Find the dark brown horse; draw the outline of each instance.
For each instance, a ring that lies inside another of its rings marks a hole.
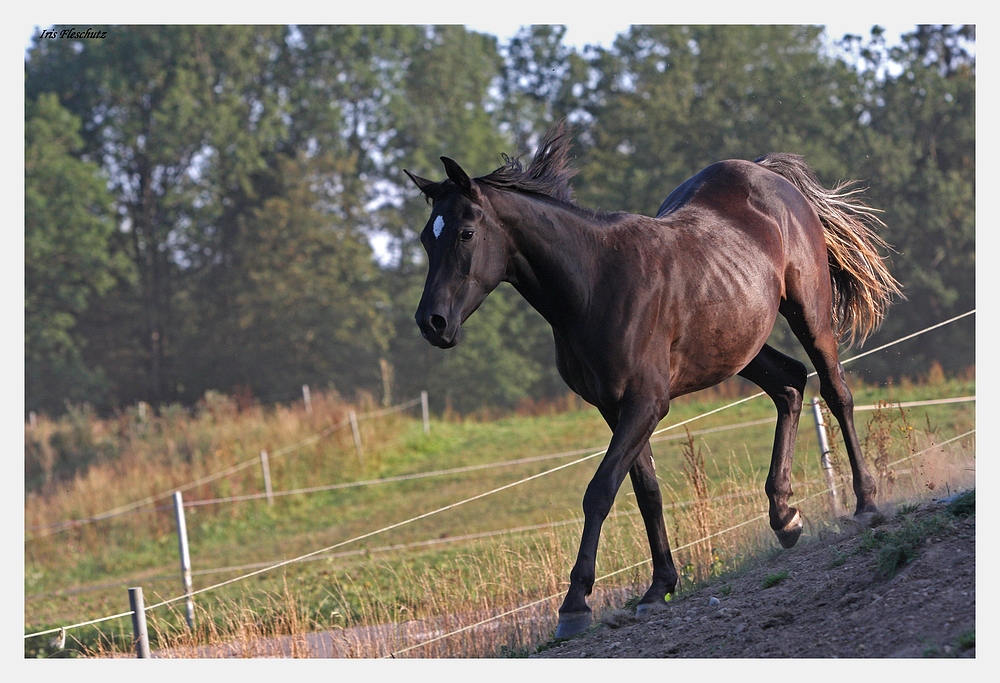
[[[600,530],[626,474],[630,476],[652,552],[652,582],[637,608],[644,612],[674,591],[678,576],[671,557],[649,443],[650,434],[668,412],[671,398],[709,387],[737,374],[759,385],[774,401],[778,415],[770,469],[766,480],[770,525],[783,547],[795,545],[803,526],[798,510],[789,506],[792,455],[807,376],[806,366],[765,344],[779,313],[785,317],[818,372],[823,397],[841,426],[852,470],[857,514],[874,512],[876,487],[863,459],[853,421],[853,402],[838,356],[838,336],[865,337],[876,328],[898,287],[877,251],[885,245],[870,227],[880,223],[845,184],[827,192],[799,156],[772,153],[753,162],[733,159],[712,164],[671,192],[654,218],[626,213],[596,213],[573,204],[568,163],[569,139],[561,122],[547,133],[528,168],[505,156],[506,165],[483,177],[471,179],[455,161],[442,157],[448,178],[438,183],[407,173],[433,206],[420,238],[430,260],[426,283],[415,317],[423,336],[433,345],[447,349],[459,342],[463,323],[501,281],[509,281],[552,326],[560,375],[575,392],[597,407],[613,432],[610,445],[584,496],[585,527],[555,636],[561,639],[584,631],[592,619],[585,597],[592,591]]]

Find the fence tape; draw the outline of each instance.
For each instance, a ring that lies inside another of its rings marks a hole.
[[[563,596],[563,592],[541,598],[494,616],[444,634],[439,635],[422,642],[393,652],[387,657],[392,658],[396,655],[411,651],[432,643],[475,628],[525,610],[537,605]],[[673,552],[685,549],[753,523],[767,519],[769,513],[765,512],[757,516],[701,538],[673,548]],[[974,433],[974,429],[901,459],[890,464],[895,465],[923,454],[937,448],[961,439]],[[652,559],[646,559],[620,569],[605,574],[596,578],[595,583],[650,563]],[[829,492],[825,489],[814,494],[797,499],[793,504],[797,505]]]
[[[567,463],[557,466],[539,473],[411,518],[294,558],[276,563],[244,575],[183,595],[178,596],[146,607],[147,611],[164,606],[282,567],[385,532],[486,497],[513,487],[605,454],[607,448]],[[975,313],[975,308],[968,312],[939,323],[843,361],[842,365],[879,351]],[[707,416],[735,406],[764,395],[763,391],[721,407],[653,432],[652,436],[671,430]],[[130,615],[132,611],[83,623],[25,635],[25,639]],[[975,432],[975,428],[965,434],[932,447],[935,448]],[[818,373],[814,372],[808,376],[813,376]],[[916,457],[917,453],[908,457]],[[521,611],[522,607],[514,611]]]
[[[372,536],[387,530],[401,526],[417,519],[425,518],[443,510],[456,507],[472,500],[482,498],[496,492],[518,485],[519,481],[450,505],[409,520],[357,537],[299,557],[271,564],[251,573],[201,589],[190,594],[192,596],[202,593],[284,566],[309,559],[335,548]],[[456,634],[523,610],[560,595],[546,597],[477,623],[396,652],[393,654],[400,654],[445,637]],[[25,635],[26,639],[95,624],[132,615],[131,611],[74,624]],[[890,463],[893,466],[914,458],[935,449],[962,439],[975,433],[977,429],[971,429],[962,434],[928,447],[920,451]],[[766,513],[705,537],[674,548],[674,552],[684,549],[767,517]],[[494,535],[548,526],[567,525],[573,523],[580,523],[581,520],[577,519],[543,525],[534,525],[520,529],[497,532],[485,532],[481,535]],[[597,578],[598,581],[651,562],[647,559]],[[145,607],[147,611],[186,599],[186,594]],[[535,479],[556,470],[568,467],[593,457],[595,454],[535,475],[528,479]],[[825,488],[818,492],[797,500],[796,505],[828,492]],[[692,502],[685,501],[664,506],[665,508],[678,507]],[[738,494],[732,494],[721,498],[728,498]],[[422,544],[429,545],[433,543],[426,541]],[[314,559],[328,559],[326,556]],[[623,513],[618,513],[612,516],[618,516]],[[395,549],[390,547],[385,549]]]
[[[129,513],[171,496],[177,491],[183,492],[253,466],[259,466],[260,458],[253,458],[171,489],[90,517],[56,523],[52,525],[29,527],[30,531],[46,531],[32,536],[26,536],[25,541],[46,537],[67,529]],[[315,443],[347,426],[349,420],[345,420],[303,440],[275,450],[269,455],[277,457]],[[399,405],[360,415],[357,419],[371,419],[407,409],[421,403],[420,397]],[[261,496],[235,497],[234,500],[250,499]]]

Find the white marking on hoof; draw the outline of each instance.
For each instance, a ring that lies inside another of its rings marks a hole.
[[[798,509],[795,514],[791,520],[782,528],[782,531],[788,532],[793,531],[797,529],[801,529],[803,525]]]
[[[439,215],[436,218],[433,225],[433,232],[435,239],[439,238],[442,231],[444,227],[444,222],[443,217]]]

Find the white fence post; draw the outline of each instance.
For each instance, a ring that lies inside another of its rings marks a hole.
[[[311,414],[312,412],[311,396],[309,387],[306,383],[302,385],[302,390],[305,407],[307,414]]]
[[[812,400],[812,406],[814,419],[816,426],[821,458],[821,464],[823,468],[835,515],[840,515],[840,509],[833,469],[829,458],[830,448],[826,428],[818,398],[814,397]]]
[[[422,411],[423,433],[428,434],[430,429],[429,416],[428,395],[426,390],[422,390],[420,394]]]
[[[349,410],[349,417],[354,441],[359,462],[362,466],[364,465],[361,437],[356,414],[354,410]]]
[[[265,491],[267,500],[269,506],[273,506],[273,494],[270,475],[268,457],[267,451],[262,449],[260,452],[260,456],[262,467]]]
[[[132,620],[135,649],[137,658],[151,658],[148,640],[148,636],[143,595],[141,587],[133,587],[128,589],[130,608],[132,612]]]
[[[178,536],[183,585],[187,597],[186,604],[186,619],[189,627],[193,629],[194,623],[194,615],[193,590],[190,558],[182,495],[181,491],[175,491],[173,495]]]

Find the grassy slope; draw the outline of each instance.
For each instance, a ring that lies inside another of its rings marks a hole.
[[[508,483],[574,459],[569,457],[535,463],[373,486],[278,498],[272,508],[261,500],[188,509],[187,516],[194,570],[281,560],[317,550]],[[344,430],[322,443],[271,460],[275,491],[436,470],[607,445],[609,431],[592,408],[554,414],[487,421],[434,421],[430,435],[423,435],[418,418],[401,417],[363,423],[364,467],[360,466]],[[126,586],[143,585],[149,603],[179,594],[180,584],[171,510],[112,519],[25,544],[25,629],[31,631],[127,610]],[[424,585],[399,580],[401,575],[430,576],[444,568],[476,585],[476,559],[496,544],[482,541],[431,546],[425,549],[301,563],[245,581],[199,599],[200,606],[254,592],[278,593],[289,579],[301,593],[305,611],[321,625],[361,614],[372,595],[387,609],[419,603]],[[340,549],[346,551],[578,518],[581,498],[599,457],[561,472]],[[735,467],[741,480],[762,483],[769,456],[773,426],[765,425],[698,437],[716,493],[723,490]],[[226,433],[225,441],[207,445],[197,460],[207,473],[251,456],[264,441],[273,450],[295,439],[271,423],[289,418],[262,413],[257,421],[236,426],[219,422],[205,428]],[[974,403],[910,410],[909,425],[920,431],[930,425],[945,438],[974,426]],[[682,439],[654,443],[654,455],[668,502],[689,498],[682,468]],[[803,482],[820,478],[812,415],[803,413],[793,480]],[[773,417],[773,408],[766,399],[758,399],[689,425],[692,430]],[[904,401],[975,393],[974,382],[955,382],[893,389],[893,398]],[[187,500],[261,490],[259,470],[249,469],[236,484],[218,484],[186,493]],[[674,424],[729,401],[696,396],[678,400],[663,425]],[[622,533],[642,557],[642,541],[634,542],[635,522],[609,520],[607,535]],[[118,490],[104,509],[148,495],[149,490]],[[858,406],[887,397],[886,390],[861,388],[854,391]],[[579,527],[571,526],[557,539],[570,559]],[[234,572],[196,576],[196,589],[239,575]],[[627,482],[619,495],[618,512],[634,509]],[[864,440],[871,413],[858,413],[857,421]],[[28,498],[26,520],[40,519],[30,509],[37,500]],[[314,415],[310,426],[316,432],[324,427]],[[108,588],[66,593],[105,583]],[[150,447],[166,447],[151,438]],[[667,528],[674,537],[676,519]],[[133,481],[116,470],[120,481]],[[189,436],[197,426],[186,425]],[[339,417],[331,412],[329,425]]]

